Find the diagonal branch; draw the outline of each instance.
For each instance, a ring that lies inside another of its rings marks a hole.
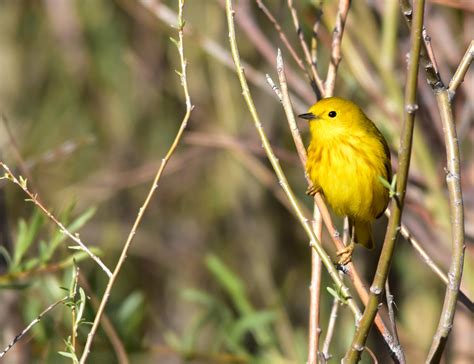
[[[456,71],[449,84],[448,91],[450,102],[454,97],[457,89],[463,81],[464,77],[468,70],[474,57],[474,40],[472,40],[467,50]]]
[[[311,72],[313,80],[312,81],[312,86],[318,99],[322,96],[325,97],[325,91],[324,82],[320,76],[317,70],[316,65],[313,61],[310,50],[304,38],[303,32],[301,28],[296,10],[293,4],[293,0],[288,0],[288,5],[297,34],[300,41],[301,46],[303,50],[307,64]]]

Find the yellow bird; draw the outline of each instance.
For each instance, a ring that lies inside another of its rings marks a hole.
[[[374,247],[372,235],[372,222],[383,214],[388,204],[389,198],[389,190],[381,183],[380,176],[390,182],[391,176],[390,152],[386,141],[381,133],[374,124],[355,103],[341,98],[332,97],[321,100],[310,107],[307,113],[298,116],[309,121],[311,140],[308,150],[308,157],[306,165],[306,171],[313,184],[308,190],[308,194],[313,195],[320,191],[336,214],[349,217],[352,237],[350,245],[338,253],[340,264],[346,264],[351,260],[355,242],[360,244],[369,249]]]

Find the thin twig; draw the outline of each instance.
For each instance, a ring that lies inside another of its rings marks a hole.
[[[394,297],[392,293],[391,293],[389,281],[388,277],[387,277],[385,285],[385,290],[388,310],[390,322],[391,329],[394,340],[394,345],[401,351],[403,350],[400,343],[396,322],[394,307],[395,307]]]
[[[187,62],[184,55],[183,34],[184,24],[183,13],[185,0],[179,0],[178,25],[177,23],[178,33],[178,40],[175,42],[177,46],[180,59],[181,71],[179,74],[184,93],[186,108],[186,112],[174,140],[167,153],[163,159],[145,200],[139,211],[136,219],[128,236],[123,248],[120,256],[113,273],[109,280],[98,309],[91,329],[88,335],[82,356],[80,360],[80,364],[85,364],[91,348],[92,342],[99,325],[103,313],[111,293],[112,288],[116,279],[127,256],[128,251],[135,236],[137,229],[140,224],[144,214],[153,196],[155,191],[158,187],[158,183],[168,162],[176,149],[187,126],[193,107],[188,90],[187,79]]]
[[[424,41],[420,50],[420,62],[426,73],[427,81],[430,86],[433,90],[437,90],[444,87],[439,74],[435,66],[433,61],[428,57],[428,52]],[[411,5],[409,0],[399,0],[402,13],[408,26],[411,27],[413,15],[413,9]]]
[[[128,358],[126,350],[123,343],[120,338],[108,315],[104,312],[102,316],[101,322],[101,326],[109,340],[115,352],[118,364],[129,364],[130,362]],[[96,310],[98,309],[100,303],[98,299],[93,292],[91,288],[89,283],[83,275],[79,275],[79,282],[86,292],[87,295],[90,299],[93,308]]]
[[[234,70],[235,68],[230,52],[217,42],[210,38],[205,36],[197,31],[196,28],[192,28],[190,24],[187,24],[185,30],[185,34],[191,37],[195,43],[199,45],[205,52],[227,68]],[[149,10],[151,14],[161,21],[167,24],[174,24],[177,20],[177,15],[174,11],[158,0],[139,0],[143,7]],[[265,92],[272,92],[269,91],[266,83],[264,74],[259,71],[247,63],[243,61],[242,64],[245,68],[247,77],[251,83]],[[297,98],[293,97],[293,99],[297,105],[303,107],[304,104],[300,97]],[[301,97],[306,97],[302,93]]]
[[[333,37],[331,49],[331,58],[328,69],[325,85],[326,97],[331,96],[335,86],[337,70],[341,59],[341,43],[347,16],[351,1],[349,0],[340,0],[339,3],[338,10],[336,18],[336,23],[333,32]]]
[[[325,338],[322,349],[322,356],[323,354],[325,360],[330,360],[331,356],[329,352],[330,344],[332,340],[334,333],[335,329],[340,305],[340,301],[334,297],[333,301],[330,316]]]
[[[288,4],[297,35],[298,37],[305,56],[305,59],[310,70],[312,75],[314,84],[312,84],[313,89],[315,92],[318,99],[321,97],[325,97],[325,90],[324,83],[317,70],[317,65],[313,63],[310,50],[304,38],[304,35],[300,25],[298,17],[297,12],[293,4],[293,0],[288,0]]]
[[[279,34],[280,38],[294,60],[300,68],[301,70],[306,71],[306,69],[302,59],[298,55],[288,39],[282,28],[269,9],[263,4],[262,0],[255,0],[257,5],[273,25],[275,29]]]
[[[321,9],[322,7],[322,0],[319,3],[319,8],[316,9],[317,13],[315,22],[312,29],[311,46],[311,63],[315,65],[317,65],[318,59],[317,55],[318,43],[318,32],[321,21],[322,13]]]
[[[428,355],[427,362],[431,363],[435,363],[439,362],[449,335],[453,325],[456,303],[458,298],[463,269],[464,255],[465,246],[464,239],[464,219],[463,202],[460,177],[460,155],[456,129],[449,99],[448,89],[444,90],[435,94],[443,126],[447,158],[446,179],[448,190],[451,220],[452,250],[451,254],[452,258],[448,274],[448,282],[443,307],[440,316],[438,327],[433,337],[433,340]]]
[[[20,152],[20,148],[16,139],[13,132],[10,127],[9,121],[5,115],[2,115],[1,117],[6,131],[8,136],[11,147],[12,147],[13,153],[18,163],[18,167],[21,173],[30,181],[32,181],[32,176],[28,167]],[[32,193],[34,194],[38,192],[34,187],[30,186]]]
[[[441,279],[444,284],[448,284],[448,277],[446,274],[429,255],[417,239],[411,234],[406,226],[402,222],[400,230],[401,234],[408,243],[412,245],[415,250],[422,259],[425,264]],[[459,293],[459,300],[469,311],[474,312],[474,303],[464,292],[460,290]],[[385,212],[386,216],[390,219],[390,211],[388,208]]]
[[[316,252],[312,249],[311,254],[311,278],[309,291],[310,291],[309,325],[308,346],[308,364],[317,364],[318,356],[320,333],[321,333],[320,322],[320,308],[322,268],[322,263],[320,258]],[[322,220],[321,215],[317,207],[315,205],[313,212],[313,222],[312,224],[313,230],[317,238],[321,241],[322,233]]]
[[[24,335],[34,326],[41,321],[42,317],[57,306],[58,305],[70,299],[69,295],[55,302],[49,306],[43,311],[19,334],[15,337],[12,341],[0,354],[0,358],[4,357],[9,350],[20,340],[21,340]]]
[[[245,32],[248,38],[255,47],[255,48],[266,60],[271,65],[275,66],[275,56],[276,56],[274,47],[272,43],[261,29],[251,13],[250,0],[242,0],[238,2],[236,21],[236,24]],[[295,91],[296,91],[305,99],[307,103],[312,102],[314,95],[307,86],[306,82],[296,73],[292,71],[288,71],[288,81]],[[224,0],[219,0],[219,4],[224,5]]]
[[[72,321],[71,330],[71,345],[75,353],[76,351],[76,341],[79,324],[78,320],[76,319],[77,315],[76,306],[76,298],[78,283],[79,271],[79,267],[74,263],[74,276],[72,289],[70,291],[70,296],[74,300],[71,306],[71,323]]]
[[[1,178],[6,178],[10,180],[17,185],[29,196],[29,200],[35,204],[51,221],[59,227],[60,232],[66,235],[78,245],[79,249],[87,253],[102,269],[110,278],[112,274],[108,267],[102,262],[100,258],[93,253],[81,240],[78,233],[72,234],[40,201],[37,194],[32,193],[27,186],[27,180],[20,181],[11,171],[9,167],[4,163],[0,161],[0,165],[6,172],[5,176]]]
[[[234,13],[231,0],[226,0],[226,10],[229,33],[229,40],[237,74],[242,88],[242,92],[255,125],[260,137],[268,158],[278,178],[279,183],[290,201],[295,212],[300,222],[311,241],[310,246],[317,251],[330,276],[335,283],[337,288],[345,298],[356,319],[358,319],[360,312],[357,306],[349,294],[349,290],[340,279],[337,271],[333,265],[331,260],[318,241],[306,217],[302,214],[299,203],[296,198],[276,157],[264,131],[254,103],[248,87],[247,81],[240,62],[240,57],[236,41],[234,21],[233,19]]]
[[[362,318],[355,333],[350,347],[346,353],[343,362],[349,364],[353,364],[359,361],[367,339],[369,331],[377,312],[388,273],[400,227],[406,189],[411,156],[415,114],[418,107],[416,103],[417,80],[421,49],[424,9],[424,0],[417,0],[414,12],[414,23],[411,30],[410,43],[410,54],[405,92],[405,104],[404,117],[400,140],[399,155],[397,174],[396,196],[391,200],[391,209],[392,215],[389,221],[381,253],[372,285],[370,289],[370,297]],[[403,353],[401,352],[402,357],[404,362]]]
[[[454,97],[457,89],[463,81],[464,77],[467,72],[474,57],[474,40],[472,40],[456,71],[451,80],[449,84],[448,91],[450,102]]]
[[[334,297],[333,301],[330,314],[327,331],[323,345],[322,352],[321,351],[322,358],[319,358],[326,363],[331,357],[329,352],[330,344],[332,340],[335,329],[337,319],[338,315],[339,305],[339,301]],[[347,217],[344,218],[343,237],[343,242],[346,247],[349,242],[350,237],[349,230],[349,221]],[[339,274],[342,275],[342,272]]]
[[[309,342],[308,349],[308,364],[317,364],[320,330],[319,320],[320,314],[320,303],[321,281],[322,266],[321,261],[317,253],[313,250],[311,256],[311,270],[309,324],[309,333],[308,338]],[[304,167],[307,157],[305,148],[301,138],[299,130],[295,120],[292,106],[288,91],[282,55],[280,49],[278,49],[277,56],[277,70],[281,91],[281,100],[297,151],[299,157]],[[313,230],[318,240],[321,241],[322,233],[322,216],[315,203],[313,214],[313,222],[312,224]]]

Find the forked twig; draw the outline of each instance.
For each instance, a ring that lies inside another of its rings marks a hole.
[[[457,89],[463,81],[464,77],[468,70],[474,58],[474,40],[472,40],[456,71],[451,80],[449,84],[448,91],[450,102],[454,97]]]

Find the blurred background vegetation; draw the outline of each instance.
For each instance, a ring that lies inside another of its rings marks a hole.
[[[186,135],[170,163],[139,230],[105,312],[112,325],[95,337],[90,363],[126,362],[119,348],[123,347],[130,363],[302,363],[306,360],[310,251],[303,230],[276,195],[280,193],[245,106],[229,55],[226,22],[221,0],[186,1],[185,53],[189,63],[188,80],[194,108]],[[48,208],[73,230],[80,230],[82,240],[97,251],[108,266],[113,268],[160,161],[172,141],[186,109],[176,70],[180,67],[176,48],[168,38],[176,35],[175,22],[178,1],[6,1],[0,1],[0,113],[4,114],[0,135],[0,158],[18,175],[22,175]],[[0,311],[0,342],[3,348],[43,309],[66,294],[60,287],[70,287],[73,255],[80,269],[79,284],[90,298],[85,308],[84,320],[92,320],[95,312],[90,302],[101,297],[108,279],[95,263],[67,246],[73,245],[26,199],[19,187],[2,180],[0,193],[1,240]],[[353,1],[343,41],[343,57],[334,94],[357,101],[387,137],[396,163],[409,36],[396,1]],[[271,24],[252,0],[239,0],[236,5],[237,36],[255,100],[265,128],[294,189],[310,210],[313,201],[305,195],[306,184],[281,107],[263,76],[267,72],[276,80],[275,57],[277,47],[282,48],[296,113],[304,112],[315,99],[305,76],[290,57]],[[404,222],[436,262],[446,271],[450,260],[449,212],[444,179],[445,153],[441,124],[433,97],[420,71],[417,129]],[[422,362],[437,325],[445,287],[410,246],[400,237],[390,275],[401,342],[410,363]],[[474,11],[471,1],[428,1],[425,17],[441,76],[448,83],[474,34]],[[474,298],[473,252],[474,228],[474,80],[471,72],[457,93],[454,108],[462,156],[467,248],[462,290]],[[71,360],[58,354],[71,331],[71,310],[60,304],[6,355],[5,363],[67,363]],[[447,363],[473,363],[473,316],[460,304],[445,357]],[[325,0],[318,36],[318,68],[325,73],[337,2]],[[342,307],[330,351],[338,362],[353,334],[352,314]],[[297,51],[302,54],[286,2],[282,0],[266,2]],[[308,42],[319,6],[319,1],[296,2],[303,30]],[[354,262],[367,281],[371,281],[378,254],[357,248]],[[321,327],[324,338],[333,296],[324,289],[332,283],[323,273]],[[383,363],[390,359],[378,333],[373,330],[368,344]],[[79,329],[76,346],[80,352],[89,328],[85,323]],[[382,242],[386,218],[376,223],[376,241]],[[326,235],[324,244],[332,255],[335,251]],[[300,124],[307,141],[306,124]]]

